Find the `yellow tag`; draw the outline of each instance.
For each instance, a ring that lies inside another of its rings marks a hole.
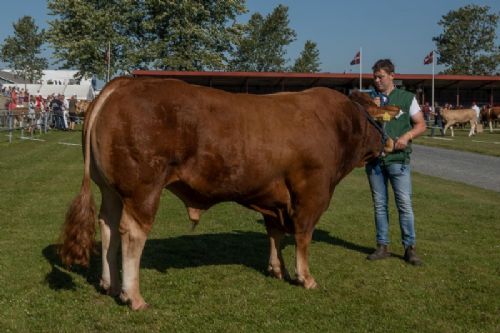
[[[388,122],[392,119],[391,118],[388,112],[385,112],[383,116],[383,120],[384,122]]]

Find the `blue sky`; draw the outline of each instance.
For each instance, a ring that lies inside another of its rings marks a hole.
[[[287,56],[292,62],[302,50],[305,41],[309,39],[317,43],[320,54],[322,72],[341,73],[345,71],[359,72],[359,66],[349,66],[350,62],[359,48],[363,48],[363,72],[369,73],[371,65],[379,58],[391,58],[395,63],[397,73],[414,74],[425,74],[431,72],[431,66],[423,66],[423,58],[436,46],[431,38],[443,32],[438,23],[442,16],[450,11],[469,4],[488,5],[495,12],[500,12],[500,0],[475,1],[449,0],[362,0],[354,1],[320,0],[252,0],[247,2],[249,13],[240,17],[239,22],[246,22],[252,13],[257,12],[266,15],[280,3],[289,7],[290,26],[297,32],[297,40],[289,46]],[[12,1],[0,0],[1,7],[0,16],[0,43],[8,36],[13,34],[12,24],[25,14],[34,17],[36,24],[41,28],[47,28],[47,21],[51,19],[46,8],[46,0],[20,0]],[[44,53],[50,57],[50,49]],[[50,68],[58,68],[53,64]],[[439,65],[436,70],[442,69]],[[497,33],[497,44],[499,39]]]

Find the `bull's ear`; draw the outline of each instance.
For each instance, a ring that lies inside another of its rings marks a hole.
[[[352,101],[356,102],[364,106],[375,106],[376,108],[376,105],[371,98],[369,94],[362,92],[358,90],[353,90],[349,96],[349,97]]]
[[[400,112],[400,108],[399,107],[387,105],[387,106],[378,107],[376,106],[368,106],[366,109],[371,116],[375,119],[381,121],[387,121],[391,120],[397,116]]]

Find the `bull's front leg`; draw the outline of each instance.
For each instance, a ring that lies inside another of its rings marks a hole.
[[[284,260],[282,256],[281,249],[281,242],[285,234],[283,230],[276,225],[277,221],[271,217],[265,216],[264,217],[267,231],[269,239],[270,250],[268,271],[270,275],[276,278],[289,280],[290,279],[287,269],[286,271]]]
[[[468,136],[470,137],[475,134],[475,130],[476,128],[474,122],[471,122],[470,124],[471,128]]]
[[[301,285],[306,289],[312,289],[317,287],[317,283],[309,271],[308,260],[308,250],[312,237],[312,231],[313,230],[295,234],[296,246],[296,266],[297,282]]]

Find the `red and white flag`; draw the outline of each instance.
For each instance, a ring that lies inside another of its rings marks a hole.
[[[350,65],[353,65],[360,64],[361,60],[361,55],[360,51],[358,51],[353,59],[350,63]]]
[[[433,62],[433,51],[432,51],[425,57],[424,61],[424,65],[432,64]]]

